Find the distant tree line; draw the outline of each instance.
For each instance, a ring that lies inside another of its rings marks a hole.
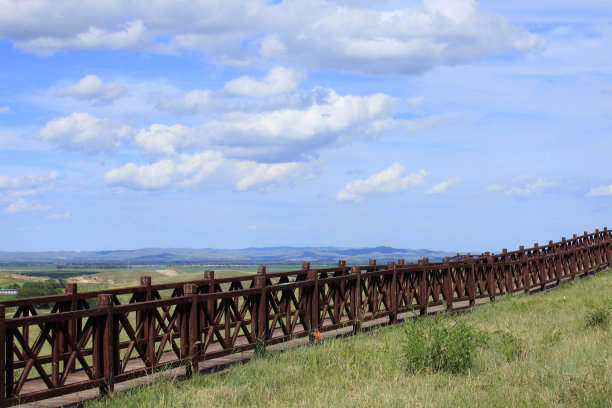
[[[24,282],[21,287],[18,288],[17,297],[18,298],[37,297],[50,295],[61,294],[64,292],[65,282],[63,279],[49,279],[43,282]],[[48,303],[36,305],[40,308],[51,308]]]
[[[129,269],[131,266],[127,264],[107,263],[71,263],[67,264],[59,264],[55,265],[56,269],[60,270],[67,269]]]

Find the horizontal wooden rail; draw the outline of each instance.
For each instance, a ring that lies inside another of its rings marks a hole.
[[[309,262],[304,262],[300,270],[270,273],[262,265],[254,275],[220,279],[214,277],[214,271],[206,271],[202,280],[158,285],[152,284],[150,277],[141,277],[140,286],[117,289],[79,293],[76,283],[67,284],[65,294],[0,302],[0,407],[50,398],[92,388],[99,388],[102,393],[113,391],[115,384],[171,367],[184,366],[187,374],[193,373],[202,361],[345,327],[358,333],[365,322],[383,319],[392,324],[398,322],[398,315],[409,312],[426,315],[429,309],[443,305],[450,311],[475,305],[478,299],[491,299],[510,293],[543,290],[564,280],[586,275],[612,263],[612,234],[606,228],[584,235],[510,252],[459,255],[431,263],[426,257],[415,264],[406,264],[402,259],[382,265],[371,259],[368,265],[347,266],[345,261],[339,261],[337,267],[311,270]],[[35,305],[51,304],[50,314],[39,314]],[[130,300],[123,305],[120,300],[127,296]]]

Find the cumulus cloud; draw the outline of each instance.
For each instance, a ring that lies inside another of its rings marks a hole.
[[[213,151],[203,151],[190,155],[184,154],[162,160],[146,165],[139,166],[134,163],[128,163],[121,167],[109,171],[105,176],[105,182],[110,186],[134,190],[156,190],[168,188],[183,190],[196,190],[204,188],[223,188],[230,187],[238,191],[242,191],[290,181],[304,175],[307,169],[305,164],[292,162],[269,164],[246,160],[237,160],[224,157],[222,153]]]
[[[43,175],[0,175],[0,192],[5,192],[4,196],[0,195],[0,203],[4,204],[3,212],[13,214],[28,210],[33,211],[39,211],[48,210],[51,206],[39,204],[36,200],[33,201],[25,198],[39,195],[52,189],[58,176],[57,171],[53,170]]]
[[[322,0],[302,0],[278,2],[235,0],[229,8],[224,1],[180,2],[161,0],[154,3],[138,0],[127,3],[117,0],[94,3],[88,2],[42,0],[38,1],[4,0],[0,24],[0,36],[7,38],[17,47],[30,52],[45,54],[72,49],[138,49],[162,52],[203,51],[221,63],[246,64],[262,59],[317,69],[333,69],[374,74],[410,74],[421,73],[439,65],[451,65],[474,62],[485,56],[517,51],[524,52],[541,48],[545,40],[520,26],[511,24],[500,15],[478,10],[475,0],[424,0],[419,4],[383,11],[373,9],[368,2],[344,2],[340,4]]]
[[[612,185],[602,185],[600,186],[591,188],[587,194],[589,196],[612,196]]]
[[[178,124],[172,126],[161,124],[153,124],[147,128],[139,130],[134,138],[134,142],[144,156],[151,158],[156,158],[177,154],[176,150],[186,146],[190,146],[194,144],[195,133],[192,128]]]
[[[0,107],[0,114],[5,114],[10,113],[11,110],[10,107],[6,106],[4,107]]]
[[[77,99],[88,100],[97,105],[102,105],[110,103],[122,96],[126,94],[126,88],[116,83],[105,83],[96,75],[87,75],[81,79],[75,84],[59,88],[57,92],[57,96],[67,96],[77,98]]]
[[[285,94],[295,89],[304,78],[305,74],[301,71],[289,68],[281,67],[274,67],[268,71],[267,75],[259,80],[246,75],[230,81],[225,84],[224,89],[227,93],[235,95],[262,98],[272,96]]]
[[[138,147],[140,154],[150,160],[156,160],[180,154],[192,154],[205,150],[215,150],[230,158],[272,163],[315,160],[323,149],[338,147],[359,140],[374,140],[387,134],[409,134],[418,133],[446,122],[457,120],[452,116],[430,116],[408,120],[394,118],[402,101],[387,94],[355,95],[341,95],[329,88],[317,87],[309,91],[295,91],[288,95],[272,97],[261,103],[239,103],[213,119],[209,119],[198,127],[157,123],[135,132],[133,144]],[[165,102],[170,111],[170,103],[177,113],[199,110],[195,104],[185,104],[186,97]],[[268,103],[271,98],[274,102]]]
[[[201,126],[200,132],[208,141],[222,147],[228,156],[243,158],[254,158],[260,160],[270,161],[303,159],[314,155],[317,150],[325,146],[340,145],[352,140],[376,136],[382,131],[376,127],[379,120],[389,120],[395,111],[396,99],[384,94],[378,94],[363,96],[341,95],[330,89],[316,89],[311,104],[305,108],[287,108],[266,112],[232,112]]]
[[[136,133],[135,142],[143,156],[155,158],[176,154],[190,154],[213,147],[228,157],[268,162],[304,161],[316,158],[321,149],[344,145],[353,141],[374,139],[391,132],[415,133],[454,119],[436,116],[410,120],[393,119],[393,115],[398,111],[399,100],[383,93],[367,95],[341,95],[329,88],[317,87],[309,91],[295,91],[288,95],[270,97],[262,103],[240,103],[211,120],[206,121],[197,128],[178,125],[154,124]],[[182,97],[177,99],[161,102],[164,108],[180,113],[194,113],[204,107],[195,103],[186,103],[188,98]],[[205,101],[214,100],[210,91],[206,91]],[[191,91],[187,95],[203,91]]]
[[[132,130],[128,127],[113,119],[100,119],[86,113],[71,113],[73,114],[49,121],[46,125],[35,132],[35,136],[42,141],[56,145],[61,149],[70,152],[78,152],[89,155],[94,155],[100,153],[114,153],[120,144],[119,140],[128,136]]]
[[[195,89],[179,97],[171,99],[164,99],[159,102],[157,106],[159,109],[173,113],[177,115],[193,115],[217,110],[221,109],[224,105],[222,101],[216,98],[213,92],[209,90],[199,90]]]
[[[450,187],[455,185],[459,183],[460,182],[460,178],[456,177],[454,177],[439,183],[433,186],[427,193],[430,194],[442,194],[447,192]]]
[[[415,173],[404,176],[405,168],[399,163],[394,163],[388,168],[378,173],[373,174],[366,179],[359,179],[349,182],[335,197],[337,201],[348,201],[361,202],[367,196],[381,194],[397,193],[406,189],[423,185],[425,181],[426,171],[422,169]]]
[[[145,47],[150,41],[151,33],[148,33],[142,20],[113,23],[111,27],[81,27],[67,36],[46,35],[41,29],[40,35],[33,38],[14,41],[17,47],[29,52],[42,55],[52,54],[58,51],[88,49],[137,49]],[[76,9],[69,14],[76,16],[82,9],[75,4]],[[56,11],[52,13],[59,16],[70,15],[60,13]],[[88,7],[89,3],[82,6]]]

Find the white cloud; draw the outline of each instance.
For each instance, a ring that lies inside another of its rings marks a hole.
[[[128,127],[113,119],[98,119],[86,113],[71,113],[73,114],[49,121],[46,125],[35,132],[36,137],[45,142],[51,143],[68,152],[78,152],[90,155],[94,155],[100,153],[114,153],[120,144],[119,140],[129,135],[132,130]]]
[[[141,153],[147,157],[156,158],[177,154],[176,149],[181,147],[193,145],[194,141],[194,131],[192,128],[178,124],[170,126],[162,124],[153,124],[148,128],[140,130],[135,136],[134,140]]]
[[[6,106],[4,107],[0,107],[0,114],[6,114],[11,112],[11,111],[10,107]]]
[[[78,27],[84,31],[72,32],[69,37],[61,36],[49,36],[42,32],[40,36],[22,41],[15,41],[15,45],[19,48],[36,54],[45,55],[53,54],[58,51],[88,49],[137,49],[145,47],[150,41],[150,33],[147,33],[146,29],[142,20],[126,21],[116,24],[111,27],[100,28],[91,26],[87,27]],[[75,5],[75,10],[70,14],[74,16],[81,11],[77,5]],[[88,7],[89,3],[82,6]],[[57,12],[53,14],[62,14]]]
[[[279,66],[273,68],[268,71],[267,75],[260,80],[247,76],[243,76],[225,83],[224,89],[227,93],[235,95],[262,98],[278,95],[286,94],[295,89],[304,78],[305,74],[301,71],[289,68]]]
[[[257,187],[290,179],[300,174],[304,166],[303,164],[294,162],[269,164],[267,163],[258,163],[251,161],[236,161],[235,164],[235,171],[238,179],[235,184],[235,188],[240,191],[248,190]]]
[[[36,188],[42,187],[54,181],[58,178],[58,172],[54,170],[45,175],[41,176],[26,176],[22,175],[16,176],[0,175],[0,190],[18,190]]]
[[[587,194],[589,196],[612,196],[612,185],[603,185],[596,187],[592,187]]]
[[[549,181],[545,179],[538,179],[533,182],[525,184],[519,186],[515,186],[511,187],[505,191],[506,194],[511,195],[523,197],[527,197],[539,194],[548,188],[555,187],[556,183]]]
[[[439,183],[433,186],[427,193],[430,194],[442,194],[447,192],[450,187],[459,183],[460,182],[460,178],[456,177],[454,177]]]
[[[94,4],[90,2],[41,0],[37,1],[4,0],[0,20],[0,36],[7,38],[17,47],[27,51],[43,54],[72,49],[137,49],[164,52],[179,52],[184,49],[204,51],[219,62],[237,65],[250,63],[261,58],[318,69],[334,69],[379,74],[409,74],[420,73],[440,65],[451,65],[474,62],[485,56],[517,51],[524,52],[542,47],[543,39],[520,26],[514,25],[498,14],[479,11],[474,0],[424,0],[419,4],[383,11],[373,9],[374,4],[366,2],[345,2],[341,5],[321,0],[302,0],[279,2],[236,0],[229,8],[224,1],[180,2],[161,0],[154,3],[138,0],[127,3],[117,0],[109,0]]]
[[[27,210],[36,211],[42,211],[50,209],[50,206],[46,205],[42,205],[36,202],[30,202],[23,198],[18,198],[7,206],[4,210],[5,213],[13,214]]]
[[[61,213],[52,214],[46,217],[46,219],[51,220],[58,220],[67,219],[71,217],[71,211],[68,210],[67,212]]]
[[[349,182],[336,196],[336,201],[348,201],[361,202],[366,196],[380,194],[386,194],[399,192],[409,188],[423,185],[425,181],[426,171],[422,169],[415,173],[404,176],[405,168],[399,163],[394,163],[387,169],[372,175],[366,179],[359,179]]]
[[[105,181],[108,185],[133,190],[158,190],[163,189],[196,190],[204,188],[231,188],[242,191],[290,181],[302,176],[307,171],[307,166],[301,163],[290,162],[269,164],[246,160],[228,159],[218,152],[210,151],[203,151],[192,155],[183,154],[170,159],[165,159],[146,165],[139,166],[134,163],[128,163],[121,167],[110,171],[105,176]]]
[[[5,206],[2,211],[6,213],[13,214],[28,210],[33,211],[45,211],[52,207],[40,204],[36,201],[28,201],[25,197],[37,196],[46,192],[52,189],[58,176],[58,172],[53,170],[44,175],[0,175],[0,192],[5,192],[4,196],[0,195],[0,203]]]
[[[552,191],[558,187],[558,183],[547,179],[541,178],[536,179],[531,176],[526,176],[515,179],[513,182],[506,185],[497,184],[487,187],[486,191],[493,193],[503,193],[510,196],[520,197],[525,198],[539,195],[545,192]]]
[[[107,104],[126,94],[126,88],[116,83],[105,83],[96,75],[87,75],[81,79],[75,84],[59,88],[57,92],[57,96],[70,96],[78,99],[89,100],[93,103],[99,105]]]
[[[216,99],[213,92],[209,90],[199,90],[195,89],[179,97],[171,99],[164,99],[159,102],[157,106],[159,109],[173,113],[177,115],[193,115],[218,110],[224,107],[222,100]]]
[[[286,108],[265,112],[234,112],[226,114],[221,119],[209,121],[200,128],[200,132],[204,138],[214,144],[222,147],[227,155],[242,158],[253,158],[266,161],[293,160],[313,156],[318,149],[328,146],[344,144],[352,140],[378,136],[380,131],[376,126],[378,120],[389,120],[395,111],[396,99],[384,94],[377,94],[364,96],[340,95],[330,89],[319,88],[312,91],[311,104],[305,108]]]
[[[390,132],[415,133],[448,121],[446,117],[428,117],[412,120],[396,120],[392,117],[397,111],[398,99],[382,93],[369,95],[340,95],[332,89],[318,87],[308,91],[296,91],[288,95],[272,97],[260,103],[240,103],[216,118],[206,121],[197,128],[180,125],[154,124],[136,133],[135,142],[143,156],[154,158],[177,154],[191,154],[214,147],[228,157],[266,162],[283,162],[312,159],[324,148],[344,145],[353,141],[373,139]],[[196,103],[185,103],[187,98],[182,97],[160,103],[165,109],[180,113],[194,113],[200,109]],[[209,90],[205,100],[215,100]]]

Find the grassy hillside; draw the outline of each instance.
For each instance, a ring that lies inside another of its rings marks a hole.
[[[222,374],[196,376],[182,383],[166,378],[155,385],[113,395],[84,405],[90,407],[295,406],[307,407],[356,406],[438,407],[443,406],[498,407],[608,407],[612,406],[612,324],[609,320],[612,312],[612,272],[606,271],[590,278],[563,284],[561,288],[545,293],[528,296],[509,297],[466,314],[406,323],[345,339],[326,339],[320,345],[300,347],[281,353],[269,352],[245,364],[232,367]],[[417,327],[429,329],[458,327],[472,328],[481,341],[475,343],[474,358],[470,368],[457,374],[425,368],[421,370],[408,370],[407,331],[414,334]]]

